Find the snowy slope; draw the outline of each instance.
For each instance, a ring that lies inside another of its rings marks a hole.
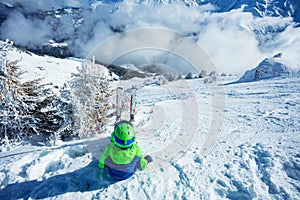
[[[7,38],[24,47],[40,55],[50,55],[60,57],[67,57],[74,56],[84,58],[98,45],[104,41],[114,36],[124,36],[124,33],[137,28],[157,27],[170,29],[180,33],[184,36],[194,40],[205,49],[216,65],[219,71],[227,73],[240,73],[245,71],[241,67],[251,66],[262,59],[280,51],[295,67],[299,61],[298,44],[300,34],[294,16],[299,16],[299,1],[295,0],[274,1],[268,0],[251,1],[247,0],[222,1],[210,0],[183,0],[111,1],[107,0],[101,1],[94,0],[86,1],[82,0],[70,1],[45,1],[39,0],[36,5],[32,5],[30,1],[4,0],[5,5],[0,6],[0,39],[4,40]],[[123,64],[149,64],[144,62],[145,58],[149,62],[176,65],[177,69],[182,66],[177,62],[172,63],[172,59],[160,54],[151,59],[146,55],[133,55],[129,63],[125,58],[120,58],[118,65]],[[231,62],[234,56],[236,62]],[[157,38],[146,38],[148,40]]]
[[[91,65],[91,61],[83,59],[76,58],[72,58],[62,59],[50,56],[40,56],[28,51],[17,48],[13,46],[11,41],[0,41],[0,52],[3,56],[0,57],[1,63],[9,62],[18,61],[18,64],[25,73],[22,76],[23,81],[36,79],[43,78],[43,83],[52,83],[57,86],[61,86],[65,83],[71,79],[72,73],[78,73],[77,68],[81,66],[84,61]],[[105,77],[113,79],[113,77],[108,77],[113,75],[109,75],[109,70],[101,65],[97,65],[101,68],[101,72],[104,78]],[[0,72],[2,69],[0,67]]]
[[[138,86],[137,119],[135,123],[139,144],[145,155],[150,153],[154,158],[154,163],[151,163],[146,171],[137,173],[134,177],[126,181],[116,182],[110,180],[104,172],[97,167],[97,161],[104,148],[109,142],[109,136],[112,129],[112,123],[106,134],[93,139],[65,143],[60,146],[48,147],[22,146],[10,152],[0,152],[0,199],[36,198],[63,199],[241,199],[295,199],[299,198],[300,157],[299,153],[300,139],[299,103],[300,82],[299,78],[277,80],[264,80],[264,82],[255,82],[225,86],[209,86],[198,80],[182,80],[163,86],[152,85],[142,86],[143,79],[136,79],[129,81],[114,82],[114,86],[121,85],[126,88],[134,84]],[[214,124],[212,117],[217,106],[217,111],[222,110],[220,124]],[[225,104],[213,102],[215,94],[225,100]],[[218,125],[222,125],[219,130],[214,130]],[[185,119],[187,124],[181,124]],[[164,152],[169,152],[169,157]]]
[[[13,47],[10,41],[0,41],[0,51],[3,56],[1,56],[2,62],[8,62],[19,61],[18,64],[26,73],[21,77],[25,80],[23,81],[36,79],[43,78],[44,83],[48,83],[52,82],[55,85],[62,85],[66,80],[70,80],[72,72],[76,72],[76,67],[81,66],[82,60],[78,59],[61,59],[49,56],[39,56],[33,53],[26,51]]]

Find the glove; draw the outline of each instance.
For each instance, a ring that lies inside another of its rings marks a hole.
[[[146,159],[148,163],[153,162],[153,160],[151,156],[149,155],[147,155],[144,157],[145,161]]]

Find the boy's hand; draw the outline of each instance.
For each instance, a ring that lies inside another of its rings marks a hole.
[[[148,163],[153,162],[153,160],[151,156],[149,155],[147,155],[144,157],[145,161],[146,159]]]

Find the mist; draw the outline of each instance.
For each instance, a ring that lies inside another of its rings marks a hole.
[[[282,51],[282,62],[293,68],[299,68],[300,58],[299,46],[300,32],[290,18],[271,17],[261,18],[254,17],[251,13],[244,12],[240,9],[224,13],[214,13],[215,7],[209,4],[195,7],[187,7],[184,3],[178,2],[162,6],[152,6],[136,3],[130,0],[119,2],[113,5],[107,5],[96,1],[92,2],[78,0],[50,1],[38,0],[34,2],[27,0],[4,0],[9,5],[18,6],[1,25],[1,40],[8,38],[18,44],[33,48],[38,48],[49,43],[50,40],[67,43],[73,56],[86,58],[97,46],[113,37],[119,37],[121,42],[126,36],[126,32],[131,30],[152,27],[170,29],[191,40],[205,51],[212,61],[219,72],[240,74],[249,69],[255,67],[263,58],[272,56]],[[184,72],[189,71],[190,65],[178,55],[174,55],[165,51],[141,51],[130,53],[126,56],[121,56],[116,60],[116,64],[132,64],[139,65],[157,63],[171,66]],[[173,41],[164,41],[165,38],[160,35],[138,36],[120,44],[125,45],[135,43],[142,43],[145,39],[154,42],[164,43],[164,48],[172,50],[177,43],[175,36]],[[264,44],[260,41],[262,36],[257,35],[254,30],[260,30],[271,25],[284,30],[269,36]],[[109,58],[122,47],[116,43],[108,49],[103,49],[99,52],[104,60]],[[41,17],[33,13],[39,13],[43,11],[51,11],[51,15]],[[73,8],[73,13],[66,9],[59,13],[54,11],[64,8]],[[188,47],[183,51],[189,51]]]

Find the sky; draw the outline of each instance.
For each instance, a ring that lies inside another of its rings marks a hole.
[[[214,7],[209,4],[197,7],[188,7],[179,2],[162,6],[149,6],[142,4],[138,4],[133,1],[126,0],[112,5],[106,5],[99,3],[88,4],[85,0],[68,0],[60,1],[56,0],[46,1],[38,0],[33,4],[28,0],[4,0],[9,4],[22,6],[10,13],[8,19],[1,24],[1,40],[8,38],[16,43],[32,48],[36,48],[49,43],[49,40],[68,43],[69,47],[76,57],[85,57],[104,43],[115,37],[120,38],[108,49],[98,49],[97,53],[109,56],[113,55],[107,52],[119,52],[120,44],[129,46],[133,43],[142,44],[146,40],[150,43],[156,44],[158,42],[164,44],[164,49],[153,49],[147,52],[142,45],[140,49],[119,56],[116,64],[132,64],[139,65],[153,63],[160,63],[169,65],[186,73],[189,69],[187,62],[181,55],[176,55],[171,52],[181,42],[183,37],[193,41],[203,49],[214,64],[216,69],[220,72],[240,74],[247,70],[255,67],[265,58],[282,52],[282,61],[292,68],[299,68],[300,58],[299,46],[300,36],[300,28],[295,28],[291,18],[269,17],[259,18],[255,17],[250,13],[242,12],[242,8],[225,13],[213,13]],[[178,33],[174,38],[167,38],[161,37],[159,32],[155,35],[138,35],[134,38],[128,38],[126,32],[137,29],[148,28],[150,27],[168,29]],[[55,10],[64,7],[82,8],[75,14],[68,14],[42,18],[29,14],[41,10]],[[195,53],[185,46],[184,52]],[[270,32],[267,36],[264,32]],[[119,42],[124,39],[125,43]]]

